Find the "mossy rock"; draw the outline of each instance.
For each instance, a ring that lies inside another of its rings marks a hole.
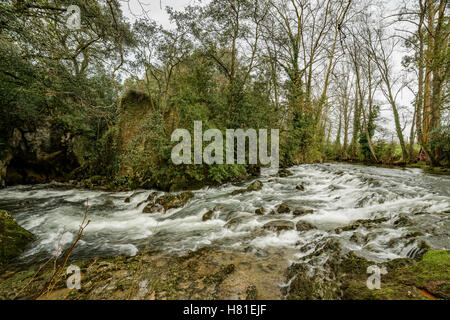
[[[264,215],[266,211],[265,208],[262,207],[257,209],[256,208],[255,213],[257,215]]]
[[[10,212],[4,210],[0,210],[0,265],[5,264],[9,262],[21,254],[26,246],[26,245],[35,240],[35,236],[31,233],[20,226],[9,213]]]
[[[263,184],[261,181],[257,180],[250,184],[247,188],[243,189],[239,189],[232,191],[231,195],[235,195],[242,194],[248,192],[258,191],[262,189],[263,185]]]
[[[285,203],[283,203],[279,205],[277,209],[277,213],[281,214],[286,213],[292,212],[291,211],[291,207]]]
[[[312,230],[317,228],[313,225],[305,221],[298,221],[296,225],[296,230],[299,231],[307,231]]]
[[[379,290],[369,290],[366,285],[367,275],[364,275],[364,269],[369,263],[363,263],[358,271],[353,273],[353,277],[348,277],[344,290],[344,299],[368,299],[401,300],[408,299],[412,300],[445,299],[450,299],[450,255],[449,251],[429,251],[423,256],[422,260],[417,262],[413,259],[405,258],[395,259],[379,265],[385,267],[388,273],[381,276],[381,284]],[[346,268],[352,271],[352,266]]]
[[[286,169],[282,168],[283,169],[279,169],[278,174],[278,176],[283,178],[286,177],[292,176],[293,174],[292,172]]]
[[[247,191],[258,191],[262,189],[263,187],[263,183],[261,181],[257,180],[252,183],[247,187]]]
[[[162,196],[157,199],[156,199],[155,203],[161,205],[164,209],[166,211],[173,208],[179,208],[184,206],[190,199],[194,197],[194,195],[192,192],[188,191],[189,192],[184,192],[177,194],[167,194]]]
[[[285,220],[274,220],[276,221],[271,221],[266,223],[263,227],[265,229],[277,231],[277,232],[287,230],[294,230],[295,228],[295,226],[293,222]]]

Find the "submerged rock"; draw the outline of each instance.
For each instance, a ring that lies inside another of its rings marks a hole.
[[[243,189],[239,189],[232,191],[231,195],[236,195],[248,192],[257,191],[261,190],[263,186],[263,184],[261,181],[257,180],[250,184],[247,188]]]
[[[103,205],[109,207],[113,207],[114,205],[114,204],[113,200],[106,200]]]
[[[267,223],[262,227],[265,229],[273,230],[275,231],[294,230],[295,227],[293,222],[285,220],[274,220],[276,221],[271,221]]]
[[[282,168],[283,169],[279,169],[278,174],[278,176],[283,178],[286,177],[292,176],[293,174],[292,172],[286,169]]]
[[[27,244],[35,240],[35,236],[30,232],[21,227],[10,214],[9,212],[4,210],[0,210],[0,265],[5,264],[9,262],[21,254]]]
[[[261,181],[257,180],[252,183],[247,187],[247,191],[258,191],[262,189],[263,187],[263,183]]]
[[[335,229],[335,232],[339,234],[339,233],[347,231],[352,231],[357,229],[361,227],[363,227],[367,229],[370,229],[380,224],[389,220],[389,218],[378,218],[376,219],[368,219],[370,220],[361,219],[356,221],[352,224],[344,227]]]
[[[146,200],[146,202],[150,202],[155,200],[155,199],[158,194],[158,192],[156,191],[152,192],[148,195],[148,196]]]
[[[212,219],[214,212],[213,210],[209,210],[209,211],[205,213],[202,217],[202,221],[207,221]]]
[[[296,189],[300,191],[305,191],[305,188],[303,184],[300,184],[296,186]]]
[[[279,205],[277,209],[277,213],[283,214],[281,213],[287,213],[291,212],[291,210],[290,206],[285,203],[283,203]]]
[[[259,208],[255,210],[255,214],[259,215],[263,215],[265,214],[265,210],[262,206],[261,208]]]
[[[364,244],[367,240],[367,236],[364,236],[362,233],[358,232],[354,232],[352,236],[350,237],[350,241],[354,242],[358,244]]]
[[[299,231],[308,231],[316,228],[315,226],[305,221],[298,221],[296,225],[296,230]]]
[[[314,213],[314,210],[310,209],[296,209],[293,211],[293,215],[296,216],[301,216]]]
[[[194,195],[192,192],[188,191],[189,192],[184,192],[177,194],[166,194],[156,199],[155,203],[161,205],[164,209],[166,211],[170,209],[183,207],[190,199],[194,197]]]
[[[404,227],[408,226],[413,225],[413,221],[408,217],[405,215],[400,215],[398,219],[392,224],[397,227]]]
[[[159,212],[163,210],[163,207],[161,205],[154,203],[150,203],[146,205],[143,210],[143,213],[155,213]]]

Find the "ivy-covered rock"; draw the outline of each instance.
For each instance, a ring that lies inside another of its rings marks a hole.
[[[35,240],[35,236],[31,233],[20,226],[10,214],[9,212],[4,210],[0,210],[0,265],[5,264],[9,262],[21,254],[27,244]]]

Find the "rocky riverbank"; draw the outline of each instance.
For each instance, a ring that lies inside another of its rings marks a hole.
[[[369,290],[366,285],[367,275],[367,267],[375,263],[351,253],[339,258],[333,253],[320,270],[313,272],[309,269],[309,264],[291,264],[275,253],[267,257],[259,257],[249,253],[225,251],[214,248],[205,248],[182,256],[173,256],[157,251],[143,252],[133,257],[123,256],[105,259],[92,259],[73,263],[81,268],[81,289],[67,289],[65,274],[57,283],[52,291],[37,297],[48,282],[53,272],[53,267],[49,266],[38,272],[38,266],[25,270],[9,270],[0,275],[0,299],[121,299],[157,300],[176,299],[360,299],[403,299],[407,300],[450,299],[450,253],[446,251],[429,251],[418,261],[411,259],[396,259],[378,266],[386,268],[387,274],[382,276],[380,290]]]

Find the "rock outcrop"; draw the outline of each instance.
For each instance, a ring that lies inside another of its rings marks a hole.
[[[21,254],[26,246],[31,242],[35,240],[35,236],[31,233],[20,226],[10,214],[9,212],[4,210],[0,210],[0,266],[6,264]]]

